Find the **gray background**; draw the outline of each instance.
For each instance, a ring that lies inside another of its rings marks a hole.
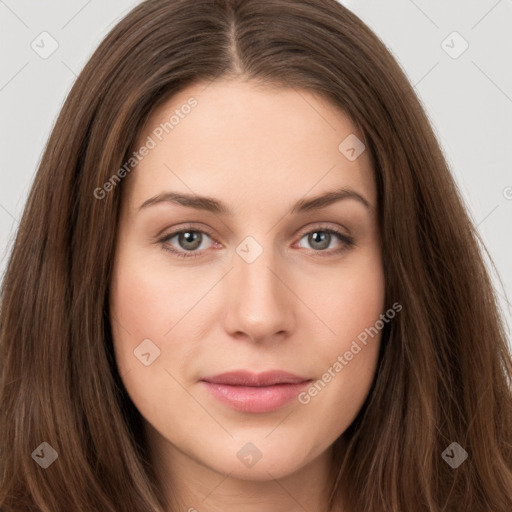
[[[414,86],[429,116],[475,224],[497,268],[498,274],[491,269],[505,319],[510,330],[512,323],[511,289],[512,283],[512,0],[429,1],[425,0],[343,0],[344,4],[362,18],[380,37],[398,60]],[[24,204],[47,138],[66,95],[80,70],[104,36],[137,1],[66,0],[55,1],[0,0],[0,109],[0,139],[2,143],[0,154],[0,274],[4,272],[7,258]],[[59,47],[49,56],[43,55],[52,49],[52,44]]]

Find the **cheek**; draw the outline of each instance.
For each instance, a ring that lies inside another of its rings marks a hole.
[[[174,326],[170,319],[176,319],[177,315],[172,308],[176,306],[176,300],[172,300],[171,286],[166,283],[155,269],[147,268],[135,257],[128,259],[120,259],[120,263],[115,265],[112,281],[110,297],[110,315],[114,346],[116,358],[121,375],[137,367],[141,364],[136,358],[134,352],[143,342],[148,344],[147,340],[151,340],[156,346],[147,345],[155,354],[160,348],[162,336]]]
[[[385,281],[379,253],[376,249],[372,251],[361,252],[337,272],[332,272],[327,276],[317,276],[317,282],[322,283],[322,287],[317,287],[314,293],[309,292],[308,302],[314,304],[315,310],[329,329],[322,329],[329,335],[329,345],[336,349],[341,350],[368,327],[374,325],[384,311]],[[308,290],[314,290],[311,281],[308,285]]]
[[[384,310],[384,297],[385,293],[384,286],[384,281],[381,273],[378,269],[370,267],[359,272],[355,271],[351,273],[350,277],[339,283],[339,290],[337,294],[333,294],[332,297],[337,297],[337,318],[334,310],[332,313],[333,317],[338,319],[335,330],[343,339],[356,337],[360,332],[374,324]],[[331,305],[331,310],[336,306]]]
[[[169,376],[166,372],[168,355],[163,344],[163,335],[172,328],[171,319],[180,318],[172,311],[176,301],[170,300],[170,287],[166,287],[162,279],[158,279],[158,271],[147,269],[130,261],[124,262],[116,268],[112,281],[110,300],[111,321],[115,358],[119,373],[130,398],[145,418],[157,418],[166,396],[159,391],[169,389]]]
[[[350,425],[362,406],[369,392],[376,370],[382,330],[385,324],[381,320],[381,314],[385,314],[385,282],[377,252],[362,260],[359,265],[354,265],[345,273],[341,272],[330,281],[326,292],[327,300],[318,300],[318,310],[322,312],[322,318],[331,330],[330,336],[319,341],[317,348],[316,367],[320,369],[318,379],[305,392],[300,401],[304,406],[314,412],[315,416],[326,418],[322,428],[332,432],[342,432]]]
[[[161,340],[191,309],[205,294],[214,278],[211,271],[200,272],[180,271],[178,267],[168,265],[166,257],[156,251],[150,251],[146,248],[140,249],[134,243],[127,242],[125,247],[120,248],[119,257],[114,270],[110,300],[112,313],[115,317],[121,329],[121,336],[129,332],[133,340],[154,337]]]
[[[172,311],[173,301],[169,301],[170,288],[162,286],[151,273],[143,273],[136,269],[131,270],[121,270],[113,287],[111,298],[112,312],[121,328],[125,328],[135,339],[156,335],[160,338],[164,332],[170,328],[169,319],[174,316]]]

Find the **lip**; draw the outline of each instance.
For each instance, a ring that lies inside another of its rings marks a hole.
[[[278,370],[265,372],[257,374],[244,370],[239,370],[200,379],[209,392],[218,400],[236,410],[244,412],[257,413],[272,412],[284,406],[297,396],[304,387],[310,383],[312,379],[298,376],[288,372]]]

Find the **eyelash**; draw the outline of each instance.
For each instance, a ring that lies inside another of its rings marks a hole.
[[[202,229],[198,229],[193,226],[185,226],[185,227],[171,233],[167,234],[158,240],[164,250],[169,252],[178,257],[186,259],[200,257],[205,250],[199,251],[185,251],[177,250],[168,244],[169,240],[182,233],[189,232],[194,232],[206,234],[213,240],[213,236],[209,232]],[[334,256],[348,250],[356,245],[354,238],[344,234],[336,229],[318,226],[313,229],[303,232],[300,236],[299,240],[301,240],[304,236],[314,232],[322,232],[336,235],[344,245],[340,248],[328,251],[311,249],[317,256],[324,257]]]

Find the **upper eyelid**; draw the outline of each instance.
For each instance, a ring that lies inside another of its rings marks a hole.
[[[192,231],[203,232],[215,240],[215,237],[210,229],[201,226],[197,226],[190,224],[174,230],[166,234],[164,229],[157,237],[160,238],[166,238],[184,232],[188,230]],[[299,230],[297,236],[302,236],[307,233],[316,229],[319,230],[331,230],[335,232],[340,232],[341,230],[339,227],[337,228],[330,226],[325,223],[320,222],[319,224],[304,227]],[[348,233],[339,233],[347,237],[352,236]]]

